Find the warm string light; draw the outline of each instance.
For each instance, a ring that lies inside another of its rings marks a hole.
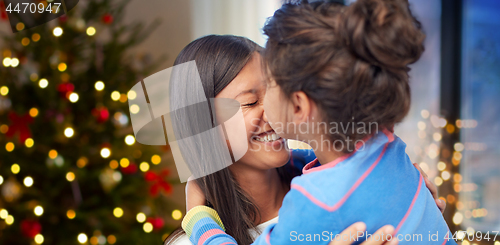
[[[76,216],[76,214],[74,210],[70,209],[71,210],[68,210],[66,214],[69,220],[70,219],[74,219]]]
[[[1,209],[0,212],[0,217],[1,219],[5,219],[7,218],[9,214],[7,210],[5,209]]]
[[[10,67],[11,63],[11,59],[10,57],[6,57],[4,58],[2,63],[4,67]]]
[[[118,218],[122,217],[124,213],[122,208],[118,207],[116,207],[113,211],[113,215]]]
[[[2,64],[3,62],[4,67],[16,67],[18,66],[20,62],[19,59],[14,57],[15,58],[6,57],[4,58]]]
[[[106,243],[106,237],[102,235],[100,231],[96,230],[95,232],[94,230],[94,235],[89,240],[91,245],[104,244]]]
[[[87,35],[90,36],[94,36],[96,34],[96,30],[93,26],[89,26],[86,31]]]
[[[23,182],[26,187],[30,187],[32,186],[34,182],[32,177],[29,176],[25,177],[25,178]]]
[[[105,84],[101,81],[97,81],[95,84],[95,86],[94,86],[97,91],[101,91],[105,88]]]
[[[58,156],[58,152],[55,150],[53,149],[49,151],[48,155],[50,159],[54,159]]]
[[[36,108],[31,108],[29,112],[30,116],[34,118],[35,116],[36,118],[39,113],[38,109]]]
[[[149,164],[146,162],[142,162],[139,166],[139,167],[142,172],[147,172],[150,168]]]
[[[21,40],[21,44],[24,46],[28,46],[30,42],[30,39],[26,37],[25,37]]]
[[[180,220],[182,217],[182,213],[181,211],[176,209],[177,210],[173,210],[172,214],[172,218],[175,220]]]
[[[4,86],[0,87],[0,95],[4,96],[8,95],[9,91],[9,88],[7,86]]]
[[[19,165],[16,163],[14,163],[11,167],[11,171],[13,174],[17,174],[19,173],[21,169]]]
[[[127,158],[122,158],[120,161],[120,166],[123,168],[127,168],[129,166],[130,162]]]
[[[110,235],[107,237],[107,241],[109,244],[113,244],[116,243],[116,239],[117,240],[115,236],[114,235]]]
[[[55,27],[53,30],[53,35],[57,37],[61,36],[63,33],[63,29],[60,27]]]
[[[111,169],[116,169],[120,166],[119,165],[118,161],[114,160],[111,160],[109,165]]]
[[[25,145],[27,148],[31,148],[34,144],[34,140],[31,138],[29,138],[25,140]]]
[[[121,96],[119,92],[117,91],[113,91],[111,94],[111,98],[113,101],[117,101],[120,100],[120,96]]]
[[[101,149],[100,153],[103,158],[108,158],[111,154],[111,150],[109,148],[105,147]]]
[[[22,29],[23,31],[25,27],[24,23],[20,22],[19,21],[16,25],[16,30],[21,31]]]
[[[125,138],[125,143],[128,145],[133,145],[135,143],[135,139],[134,136],[130,135],[127,135]]]
[[[41,216],[44,212],[44,210],[42,206],[37,206],[34,208],[34,212],[36,216]]]
[[[12,215],[8,215],[5,219],[6,224],[8,225],[12,225],[14,222],[14,217]]]
[[[19,63],[19,59],[16,58],[12,58],[11,61],[10,66],[12,67],[16,67],[18,66],[20,62]]]
[[[73,103],[76,103],[79,99],[79,95],[77,93],[73,92],[71,92],[69,96],[69,101]]]
[[[64,134],[67,138],[71,138],[74,134],[74,132],[73,128],[69,127],[68,127],[64,130]]]
[[[8,142],[5,147],[8,152],[12,152],[15,148],[15,146],[12,142]]]
[[[145,214],[141,212],[142,213],[138,213],[136,217],[136,220],[140,223],[141,223],[145,222],[146,218],[146,215]]]
[[[37,234],[34,238],[35,243],[38,244],[42,244],[44,242],[44,238],[43,235],[39,234]]]
[[[72,172],[68,172],[66,175],[66,179],[70,182],[74,181],[75,179],[75,174]]]
[[[151,161],[153,164],[158,165],[161,161],[161,157],[158,155],[153,155],[151,159]]]
[[[135,91],[131,90],[127,93],[127,97],[129,100],[133,100],[137,97],[137,93]]]
[[[140,107],[138,105],[134,104],[130,106],[130,111],[132,114],[136,114],[140,111]]]
[[[77,166],[80,168],[84,168],[88,163],[88,158],[84,157],[80,157],[77,161]]]
[[[8,125],[2,124],[0,127],[0,133],[4,133],[3,134],[7,133],[8,129],[9,129]]]
[[[144,222],[143,229],[146,233],[150,233],[153,229],[153,227],[151,223],[150,222],[146,222],[145,224]]]
[[[67,68],[67,64],[63,62],[58,65],[58,69],[60,72],[64,72]]]
[[[80,242],[82,244],[86,243],[88,239],[87,235],[83,233],[80,233],[77,237],[78,242]]]
[[[42,88],[42,89],[47,87],[49,83],[47,79],[43,78],[39,80],[39,87]]]
[[[34,33],[31,38],[34,42],[38,42],[41,38],[40,34],[36,33]]]

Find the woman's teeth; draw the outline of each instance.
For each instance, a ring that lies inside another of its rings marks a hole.
[[[254,138],[258,141],[264,142],[268,142],[275,141],[281,138],[282,137],[280,137],[275,133],[271,134],[261,137],[257,136]]]

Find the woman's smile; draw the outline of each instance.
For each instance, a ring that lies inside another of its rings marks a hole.
[[[274,130],[268,130],[270,131],[263,132],[256,135],[252,137],[252,142],[257,142],[255,143],[263,144],[271,146],[277,146],[285,143],[285,140],[276,134]]]

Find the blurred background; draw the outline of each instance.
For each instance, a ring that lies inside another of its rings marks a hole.
[[[0,244],[159,244],[174,229],[178,227],[185,211],[184,185],[180,183],[168,146],[145,146],[135,142],[129,118],[127,99],[137,96],[127,91],[141,79],[171,66],[177,55],[190,41],[207,34],[230,34],[248,37],[261,45],[266,44],[260,28],[280,5],[281,0],[150,0],[146,1],[92,0],[82,1],[64,16],[29,30],[20,24],[16,25],[17,33],[12,33],[4,2],[0,0],[0,47],[2,63],[0,75]],[[461,244],[500,244],[494,239],[500,228],[500,53],[500,0],[410,0],[412,10],[422,23],[427,36],[425,54],[411,70],[412,106],[409,115],[396,129],[396,133],[407,143],[407,152],[413,162],[417,162],[439,188],[439,197],[447,202],[445,217],[452,231],[466,231],[455,236],[464,240]],[[289,142],[290,147],[308,147],[295,142]]]

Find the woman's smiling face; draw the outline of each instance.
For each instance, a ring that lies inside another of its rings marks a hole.
[[[262,71],[261,57],[259,53],[254,53],[252,57],[244,67],[238,74],[215,98],[227,98],[234,99],[240,103],[245,122],[246,132],[248,143],[248,150],[244,156],[235,164],[240,165],[245,165],[252,168],[265,170],[283,166],[289,160],[289,151],[286,145],[286,140],[279,138],[269,124],[266,116],[264,112],[263,103],[266,91],[265,76]]]

